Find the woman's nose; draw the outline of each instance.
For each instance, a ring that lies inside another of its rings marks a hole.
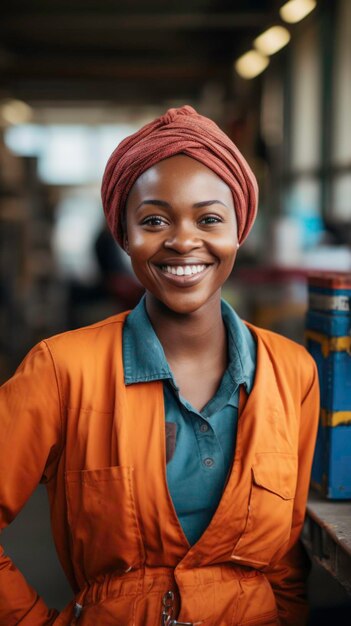
[[[164,244],[165,248],[173,249],[180,253],[184,253],[195,248],[201,247],[202,243],[197,230],[193,225],[185,224],[173,227],[172,232],[169,232]]]

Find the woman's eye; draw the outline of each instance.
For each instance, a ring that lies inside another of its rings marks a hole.
[[[209,216],[204,216],[200,221],[201,224],[211,225],[212,224],[221,223],[222,221],[219,217],[212,215],[207,215]]]
[[[159,216],[149,216],[142,221],[142,225],[153,226],[161,226],[165,224],[165,219]]]

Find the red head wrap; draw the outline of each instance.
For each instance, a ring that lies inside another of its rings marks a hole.
[[[113,152],[107,163],[102,182],[102,202],[108,224],[114,236],[121,245],[123,242],[122,217],[128,195],[137,178],[145,171],[163,159],[182,153],[197,160],[215,172],[231,189],[233,196],[238,228],[238,239],[240,243],[247,237],[257,213],[258,190],[255,176],[237,147],[213,121],[200,115],[190,105],[175,109],[170,109],[162,116],[153,121],[122,141]]]

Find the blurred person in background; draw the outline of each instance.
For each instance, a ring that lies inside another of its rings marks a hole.
[[[110,157],[101,186],[104,210],[113,235],[129,255],[135,274],[147,292],[132,312],[119,314],[91,326],[58,335],[36,345],[1,391],[0,410],[0,510],[2,527],[11,522],[40,481],[46,484],[50,501],[53,535],[59,556],[74,593],[73,601],[59,614],[45,605],[7,556],[2,553],[0,571],[0,623],[30,625],[174,626],[178,624],[301,626],[307,621],[305,581],[309,566],[299,538],[303,522],[319,411],[319,395],[315,364],[304,348],[280,336],[243,322],[221,296],[221,289],[232,270],[238,250],[248,235],[257,212],[257,187],[255,177],[240,152],[219,127],[187,106],[169,111],[123,141]]]
[[[94,244],[94,249],[99,268],[102,278],[102,286],[106,293],[114,298],[123,309],[132,308],[137,304],[143,292],[141,285],[135,279],[132,273],[128,269],[124,260],[122,251],[114,240],[109,229],[106,225],[99,233]]]

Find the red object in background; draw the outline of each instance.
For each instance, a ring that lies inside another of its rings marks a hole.
[[[322,271],[314,273],[309,273],[308,277],[309,281],[309,285],[315,287],[319,287],[333,289],[351,289],[351,273],[341,272],[325,272]]]

